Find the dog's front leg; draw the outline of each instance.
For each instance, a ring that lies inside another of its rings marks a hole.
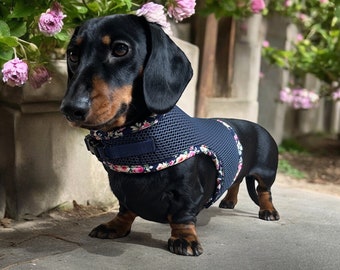
[[[171,229],[171,236],[168,241],[168,248],[171,252],[179,255],[194,256],[198,256],[203,253],[203,249],[197,236],[195,223],[191,222],[186,224],[178,224],[170,222]]]
[[[89,236],[99,238],[105,239],[106,238],[112,239],[124,237],[128,235],[130,233],[132,224],[135,219],[137,215],[134,213],[128,210],[124,210],[124,212],[121,207],[120,210],[118,214],[110,221],[106,223],[100,225],[96,227],[90,232]]]

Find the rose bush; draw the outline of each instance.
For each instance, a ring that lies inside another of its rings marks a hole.
[[[243,18],[251,15],[255,13],[261,13],[259,12],[267,13],[266,4],[264,0],[211,0],[207,0],[204,7],[202,11],[203,14],[207,14],[214,13],[217,18],[226,17]]]
[[[160,24],[167,33],[171,35],[170,25],[167,19],[167,15],[178,22],[191,16],[195,11],[196,0],[174,0],[158,1],[158,4],[146,1],[116,0],[112,1],[80,0],[61,0],[55,1],[33,0],[28,1],[22,0],[2,0],[0,8],[0,66],[2,66],[2,81],[6,83],[10,86],[20,86],[28,81],[34,88],[39,88],[43,83],[48,82],[51,78],[51,74],[49,65],[51,60],[64,58],[65,50],[74,27],[81,24],[85,20],[95,17],[121,13],[125,14],[134,13],[140,16],[144,16],[150,21]]]
[[[319,101],[319,95],[313,91],[303,88],[291,89],[287,87],[280,91],[280,101],[285,103],[295,109],[309,109],[313,108],[317,106]]]
[[[339,92],[340,78],[340,0],[331,1],[327,0],[311,0],[307,1],[301,0],[277,0],[275,1],[270,1],[268,7],[272,15],[279,14],[288,18],[297,26],[300,32],[292,43],[293,50],[279,49],[271,46],[267,41],[263,45],[263,56],[269,62],[290,71],[291,78],[289,87],[293,89],[302,89],[307,74],[312,74],[322,81],[322,87],[318,95],[321,97],[331,98],[338,100],[337,94],[331,94]]]

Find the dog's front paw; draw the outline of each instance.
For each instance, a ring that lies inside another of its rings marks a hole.
[[[104,224],[102,224],[94,228],[89,234],[90,237],[94,237],[104,239],[108,239],[106,238],[112,239],[119,238],[127,236],[130,232],[131,230],[131,226],[136,216],[137,215],[130,211],[125,211],[127,212],[120,212],[110,221]]]
[[[191,240],[184,238],[180,238],[170,237],[168,241],[168,248],[170,252],[180,255],[191,256],[198,256],[202,254],[203,253],[203,249],[200,243],[197,239],[195,240]]]
[[[169,223],[172,229],[171,236],[168,241],[168,248],[170,252],[180,255],[191,256],[198,256],[203,253],[203,249],[198,239],[196,232],[195,223],[183,224]]]
[[[130,232],[130,229],[126,231],[118,230],[115,228],[111,228],[106,224],[101,224],[93,229],[89,234],[90,237],[92,237],[104,239],[112,239],[119,238],[127,236]]]
[[[264,220],[271,221],[279,220],[280,218],[280,216],[276,209],[274,208],[273,210],[269,210],[265,209],[266,210],[260,210],[259,213],[259,218]]]

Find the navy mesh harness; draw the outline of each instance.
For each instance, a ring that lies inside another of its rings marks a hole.
[[[119,172],[126,173],[148,173],[161,170],[177,164],[200,153],[203,153],[211,157],[216,167],[217,173],[217,181],[215,193],[206,205],[207,208],[214,202],[232,185],[242,166],[242,146],[239,141],[237,136],[231,127],[226,123],[217,119],[192,118],[176,106],[170,112],[160,115],[153,115],[141,123],[137,123],[131,126],[125,127],[108,132],[98,131],[93,131],[85,137],[85,141],[89,151],[95,155],[104,165],[108,169]]]

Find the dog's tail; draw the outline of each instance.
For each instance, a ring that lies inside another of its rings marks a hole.
[[[246,184],[248,193],[250,197],[253,201],[255,204],[259,205],[258,195],[256,191],[255,184],[255,177],[251,176],[246,176]]]

